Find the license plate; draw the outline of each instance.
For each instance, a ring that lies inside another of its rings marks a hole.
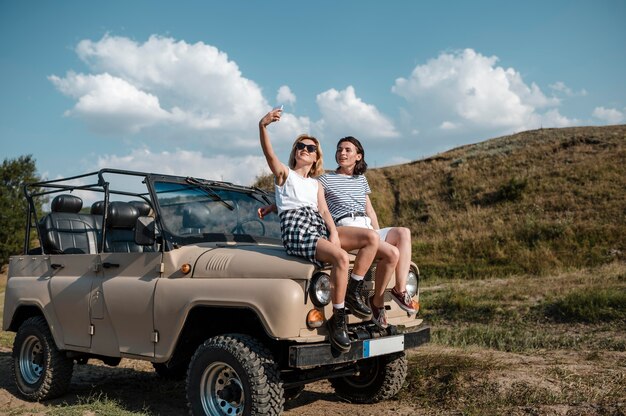
[[[387,354],[404,350],[404,335],[394,336],[363,341],[363,358],[367,358]]]

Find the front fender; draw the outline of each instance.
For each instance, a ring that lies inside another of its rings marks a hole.
[[[305,280],[298,281],[290,279],[255,278],[231,278],[227,279],[193,278],[171,279],[159,279],[155,295],[155,328],[158,332],[160,340],[157,349],[156,355],[169,355],[174,348],[191,310],[198,306],[207,306],[223,308],[243,308],[251,310],[257,315],[267,336],[276,339],[285,339],[298,337],[306,326],[306,314],[312,306],[307,300],[305,290]],[[228,321],[228,312],[223,316],[217,316],[214,318]],[[237,322],[232,322],[232,332],[238,332]]]

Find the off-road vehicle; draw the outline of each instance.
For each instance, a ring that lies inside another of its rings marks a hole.
[[[107,169],[73,177],[24,185],[28,205],[24,253],[10,258],[4,308],[3,330],[16,332],[13,349],[13,373],[19,393],[27,399],[39,401],[57,397],[68,391],[74,366],[96,358],[113,367],[123,358],[150,360],[159,376],[186,379],[188,407],[193,415],[281,414],[285,401],[299,394],[307,383],[328,378],[337,394],[354,402],[374,402],[392,397],[401,389],[407,370],[406,350],[428,342],[431,330],[415,315],[408,315],[393,302],[387,288],[385,305],[390,326],[385,330],[348,314],[348,325],[352,343],[349,353],[337,353],[328,342],[325,320],[331,315],[329,269],[286,254],[281,242],[279,222],[275,215],[259,221],[256,209],[273,202],[273,196],[257,188],[195,178]],[[419,303],[419,271],[413,263],[407,280],[415,304]],[[373,265],[368,274],[364,291],[373,291]],[[47,208],[37,213],[38,206]]]

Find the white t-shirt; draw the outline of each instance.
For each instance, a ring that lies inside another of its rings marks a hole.
[[[282,186],[275,185],[276,206],[279,214],[284,211],[294,209],[305,207],[311,207],[317,210],[318,208],[317,204],[318,188],[319,185],[317,180],[312,178],[305,178],[289,168],[287,178]]]

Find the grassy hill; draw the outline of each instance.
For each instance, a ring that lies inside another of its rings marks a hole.
[[[543,275],[553,271],[595,266],[626,258],[626,125],[598,127],[584,127],[534,130],[461,147],[412,163],[370,170],[367,175],[373,192],[371,198],[382,226],[397,225],[410,227],[413,237],[413,259],[420,267],[425,277],[473,278],[519,274]]]
[[[626,125],[601,127],[586,127],[534,130],[462,147],[408,164],[373,170],[367,175],[373,190],[372,199],[382,224],[403,225],[412,228],[414,259],[426,275],[471,278],[484,276],[523,273],[542,274],[561,269],[594,266],[625,258],[626,244]]]

